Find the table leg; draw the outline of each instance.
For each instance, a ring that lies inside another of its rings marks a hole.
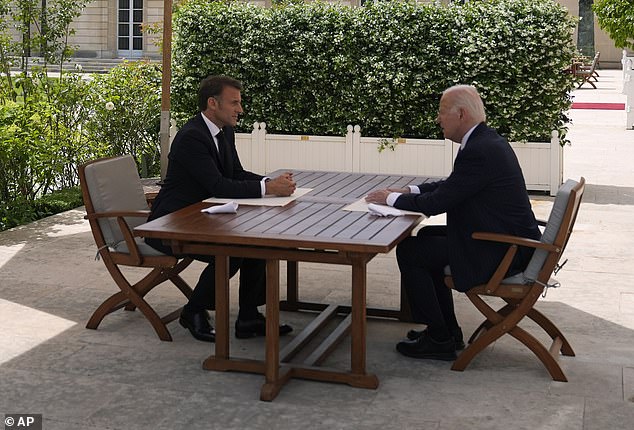
[[[279,392],[284,382],[279,377],[280,364],[279,357],[279,260],[267,260],[266,265],[266,336],[265,359],[265,382],[261,389],[260,399],[267,401],[273,400]]]
[[[360,378],[353,378],[349,385],[364,388],[378,388],[378,378],[374,375],[370,375],[366,374],[366,336],[367,332],[366,317],[366,283],[367,279],[366,275],[367,263],[362,257],[354,259],[352,266],[352,289],[351,312],[352,319],[351,326],[351,374]]]
[[[225,255],[215,255],[215,302],[216,306],[215,315],[216,334],[215,345],[215,354],[207,358],[203,363],[203,369],[210,370],[227,370],[225,364],[229,357],[229,278],[229,257]]]
[[[297,304],[299,299],[298,294],[298,261],[287,261],[287,297],[284,303],[284,309],[291,311],[298,310],[298,306]]]

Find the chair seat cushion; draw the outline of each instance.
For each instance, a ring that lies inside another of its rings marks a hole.
[[[524,276],[524,272],[519,273],[514,275],[506,278],[501,282],[504,284],[517,284],[526,285],[532,282]],[[448,264],[444,269],[444,276],[451,276],[451,270]]]
[[[527,279],[524,275],[524,271],[514,275],[506,278],[501,281],[502,284],[521,284],[523,285],[531,283],[531,281]]]
[[[167,255],[153,248],[147,244],[145,242],[142,238],[134,238],[140,253],[143,256],[162,256]],[[117,252],[129,254],[129,249],[125,241],[121,241],[109,248]]]

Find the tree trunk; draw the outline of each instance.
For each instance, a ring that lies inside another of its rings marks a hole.
[[[579,0],[579,14],[580,20],[578,25],[577,46],[580,51],[586,56],[590,57],[594,57],[595,52],[594,27],[594,13],[592,9],[593,0]]]

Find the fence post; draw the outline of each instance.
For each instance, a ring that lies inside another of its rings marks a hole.
[[[453,165],[456,153],[454,153],[454,146],[455,148],[454,142],[449,139],[444,139],[444,167],[443,172],[444,176],[449,176],[453,170]]]
[[[169,139],[168,152],[175,137],[178,131],[177,123],[175,119],[171,119],[170,121],[169,134]]]
[[[634,85],[634,82],[632,82],[632,72],[634,68],[634,57],[627,57],[627,52],[624,48],[621,61],[622,65],[622,75],[623,81],[622,94],[627,95],[630,87]]]
[[[354,159],[353,140],[354,139],[353,134],[354,127],[350,123],[347,127],[347,132],[345,138],[345,170],[349,172],[353,172]]]
[[[625,100],[625,112],[626,116],[625,121],[625,128],[629,130],[634,128],[634,82],[631,82],[632,78],[634,75],[634,71],[630,70],[629,74],[630,80],[630,84],[627,90],[627,97]]]
[[[264,157],[261,146],[259,143],[260,123],[254,122],[252,125],[252,130],[250,133],[250,139],[240,146],[240,151],[243,156],[242,164],[248,170],[256,172],[266,173],[264,169],[265,168]],[[248,157],[244,156],[246,153]]]
[[[356,173],[360,172],[361,158],[362,154],[361,153],[361,147],[360,142],[361,134],[360,129],[361,129],[359,125],[355,125],[353,128],[352,137],[352,172]]]
[[[626,129],[634,129],[634,57],[626,57],[626,50],[623,50],[623,88],[622,93],[626,95],[626,104],[625,108],[626,112]]]
[[[269,173],[269,164],[266,143],[266,122],[256,123],[254,125],[254,129],[252,133],[252,163],[254,167],[253,171],[258,172],[263,172],[263,174]]]
[[[559,135],[558,131],[554,130],[551,132],[550,153],[550,195],[555,196],[563,181],[563,149],[559,141]]]

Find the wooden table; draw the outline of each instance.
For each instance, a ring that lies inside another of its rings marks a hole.
[[[375,389],[378,385],[378,377],[366,372],[366,314],[404,318],[400,310],[366,309],[366,268],[369,261],[379,253],[388,253],[417,226],[421,218],[414,215],[387,218],[373,216],[365,212],[352,212],[341,209],[375,189],[422,183],[425,179],[404,176],[323,172],[294,172],[294,177],[299,187],[312,188],[311,192],[283,207],[251,206],[241,205],[237,214],[205,214],[200,211],[210,203],[198,203],[135,228],[135,235],[159,238],[170,244],[176,254],[207,254],[216,256],[216,337],[215,352],[203,362],[203,368],[209,370],[254,372],[266,375],[260,394],[261,400],[272,401],[291,377],[350,384],[351,386]],[[264,361],[235,358],[229,355],[229,256],[266,259],[266,344]],[[352,266],[351,307],[300,302],[298,295],[298,261],[346,265]],[[323,311],[280,352],[279,323],[280,299],[279,295],[280,259],[288,262],[287,300],[281,304],[284,309],[306,309]],[[328,321],[339,313],[349,313],[345,320],[301,363],[290,362]],[[351,368],[345,371],[318,366],[349,332],[351,336]]]

